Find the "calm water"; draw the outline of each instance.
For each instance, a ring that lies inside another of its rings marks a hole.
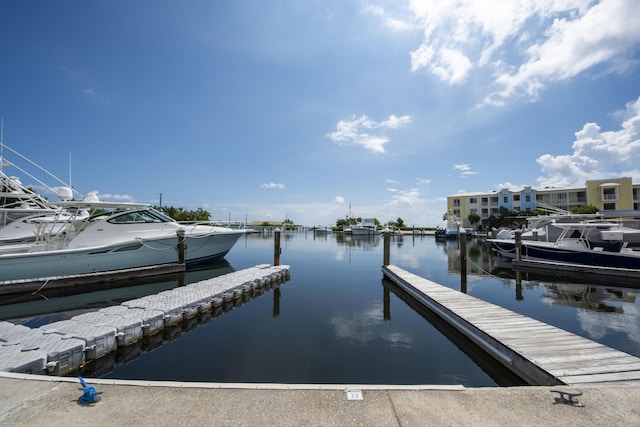
[[[402,297],[401,293],[384,283],[381,271],[383,238],[356,238],[336,234],[314,238],[312,233],[287,233],[282,236],[281,264],[291,265],[291,279],[279,287],[219,316],[196,319],[89,366],[85,374],[107,378],[227,382],[417,384],[461,384],[471,387],[513,384],[517,382],[468,342]],[[616,287],[616,283],[594,285],[523,276],[522,281],[516,281],[509,267],[491,255],[481,242],[470,241],[467,246],[469,262],[466,290],[469,294],[640,357],[640,324],[638,290]],[[250,235],[238,242],[226,258],[227,262],[178,277],[166,277],[154,283],[81,295],[0,306],[0,317],[33,327],[150,293],[154,293],[221,274],[273,261],[273,236]],[[395,236],[392,241],[391,263],[451,288],[461,290],[458,242],[436,242],[433,237]]]

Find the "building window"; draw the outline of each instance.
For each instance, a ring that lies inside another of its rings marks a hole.
[[[603,206],[603,210],[616,210],[616,203],[604,203]]]
[[[508,203],[508,198],[509,197],[505,196],[503,198],[503,203],[506,203],[504,204]]]
[[[473,197],[469,199],[469,203],[472,204],[477,204],[477,198]]]
[[[529,202],[531,202],[531,197],[528,193],[525,197],[525,201],[528,203]]]
[[[460,216],[460,210],[455,210],[453,211],[454,215],[455,216],[459,218]]]
[[[520,196],[521,195],[517,194],[513,196],[513,200],[516,201],[520,201]]]
[[[460,207],[460,199],[454,199],[453,202],[453,206],[456,207]]]
[[[616,188],[604,188],[602,192],[602,199],[605,200],[617,200],[617,195]]]
[[[497,205],[498,203],[498,197],[491,197],[490,202],[492,203],[490,204]]]

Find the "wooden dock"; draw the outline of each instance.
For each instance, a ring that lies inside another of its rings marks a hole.
[[[392,265],[386,265],[381,268],[385,276],[423,305],[440,317],[505,366],[531,385],[551,386],[556,385],[585,386],[640,386],[640,358],[636,357],[506,309],[433,282]]]

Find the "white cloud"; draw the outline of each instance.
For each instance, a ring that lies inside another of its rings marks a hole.
[[[399,117],[392,115],[386,120],[379,122],[372,120],[364,114],[356,119],[355,115],[350,118],[345,120],[340,120],[336,126],[336,131],[326,135],[328,137],[337,144],[352,144],[359,145],[375,153],[384,153],[384,145],[391,140],[383,134],[385,129],[395,129],[409,124],[412,117],[407,115]]]
[[[285,184],[269,182],[271,183],[265,183],[260,186],[260,188],[265,189],[283,189],[286,187],[283,185]]]
[[[430,179],[416,178],[416,181],[417,185],[427,185],[431,183],[433,181]]]
[[[446,81],[450,84],[455,84],[462,83],[467,78],[468,74],[472,67],[472,64],[468,57],[462,53],[453,49],[443,48],[438,54],[438,60],[430,66],[431,71],[442,80]]]
[[[386,27],[395,32],[399,32],[406,31],[414,29],[414,25],[410,22],[406,20],[395,17],[390,15],[383,7],[371,4],[364,4],[363,12],[379,17],[383,22]]]
[[[625,72],[633,60],[625,58],[625,54],[640,42],[640,9],[635,1],[625,0],[604,0],[588,9],[585,13],[574,18],[559,18],[554,20],[552,25],[547,30],[547,38],[538,43],[528,46],[526,51],[527,61],[512,72],[507,71],[498,75],[495,81],[498,90],[487,97],[484,103],[499,104],[506,99],[518,96],[524,96],[535,99],[541,90],[550,83],[567,80],[597,65],[606,64],[609,72]]]
[[[345,200],[344,198],[340,196],[336,196],[333,202],[336,204],[342,204],[346,201]]]
[[[412,72],[426,71],[450,85],[463,84],[474,70],[484,68],[493,74],[493,83],[483,101],[482,105],[502,105],[516,98],[535,99],[549,84],[570,79],[598,66],[598,73],[624,72],[637,63],[630,55],[640,42],[640,9],[636,0],[451,0],[409,0],[408,7],[411,18],[399,18],[404,22],[411,22],[405,28],[414,28],[422,32],[422,42],[410,54]],[[368,5],[366,10],[387,23],[393,14],[401,15],[407,11]]]
[[[464,178],[469,177],[467,176],[478,174],[478,172],[473,171],[470,165],[468,164],[457,164],[453,166],[453,169],[458,171],[460,172],[459,177]]]
[[[421,194],[418,189],[410,189],[406,190],[395,190],[396,194],[392,197],[392,204],[402,204],[410,206],[414,206],[414,205],[423,203],[421,198]]]
[[[573,153],[562,155],[545,154],[536,159],[545,175],[537,179],[539,186],[576,186],[583,185],[586,180],[612,177],[629,176],[636,180],[640,180],[640,97],[634,101],[627,103],[624,111],[618,113],[622,121],[620,130],[614,131],[606,131],[602,132],[600,126],[595,123],[586,123],[581,130],[575,133],[576,139],[572,145]]]
[[[116,200],[117,201],[126,201],[130,202],[134,201],[134,197],[130,195],[124,194],[114,194],[106,193],[104,194],[98,194],[99,199],[102,201]]]

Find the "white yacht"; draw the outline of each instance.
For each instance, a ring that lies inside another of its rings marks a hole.
[[[70,201],[60,203],[60,207],[68,211],[98,209],[112,209],[96,216],[80,219],[70,219],[61,230],[51,233],[51,224],[57,224],[45,218],[35,222],[38,226],[35,241],[27,244],[15,244],[0,246],[0,281],[25,280],[46,277],[82,274],[173,263],[178,261],[177,245],[179,229],[185,232],[185,261],[187,265],[216,259],[224,257],[245,231],[199,223],[181,224],[146,205],[102,202]]]
[[[366,235],[375,235],[380,234],[375,223],[375,220],[370,218],[361,220],[363,221],[361,222],[351,228],[351,232],[353,236]]]

